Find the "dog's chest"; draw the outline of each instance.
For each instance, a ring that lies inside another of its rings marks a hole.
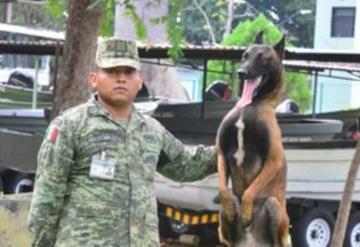
[[[264,151],[262,145],[265,144],[262,140],[265,136],[260,136],[264,133],[258,133],[266,126],[263,126],[263,122],[257,118],[254,111],[243,111],[235,123],[235,126],[237,130],[237,134],[236,138],[237,144],[237,148],[234,154],[234,157],[236,161],[236,167],[246,175],[250,178],[257,174],[261,170],[263,162],[265,158]]]
[[[228,160],[233,174],[235,173],[246,181],[251,181],[260,172],[269,152],[269,133],[265,118],[264,120],[256,107],[247,107],[236,113],[229,113],[233,116],[225,121],[228,121],[227,125],[223,125],[224,130],[222,132],[222,149]]]

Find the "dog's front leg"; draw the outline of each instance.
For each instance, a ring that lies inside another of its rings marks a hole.
[[[222,209],[225,215],[229,222],[233,222],[235,219],[236,214],[237,216],[238,204],[239,204],[237,199],[232,192],[228,189],[227,185],[228,185],[229,174],[228,167],[225,160],[224,156],[222,154],[218,154],[217,161],[218,172],[219,180],[219,195],[222,207]]]
[[[269,162],[265,164],[263,169],[251,184],[245,191],[242,197],[241,206],[241,214],[240,218],[245,225],[249,224],[251,220],[253,205],[254,200],[261,191],[264,191],[265,187],[273,180],[276,174],[280,171],[282,166],[280,160],[275,162]]]
[[[260,192],[264,191],[266,187],[284,167],[283,160],[283,148],[281,140],[281,133],[279,128],[274,127],[270,133],[270,140],[273,140],[270,146],[269,154],[267,159],[261,171],[245,191],[242,197],[241,208],[241,215],[240,217],[244,224],[249,224],[251,220],[253,204],[254,200]]]

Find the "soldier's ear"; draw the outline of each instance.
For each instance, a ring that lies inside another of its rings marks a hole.
[[[284,34],[280,40],[274,47],[274,49],[278,55],[280,59],[283,59],[285,54],[284,55],[285,51],[285,45],[286,35]]]
[[[92,88],[95,89],[97,88],[97,76],[96,72],[91,72],[89,75],[88,80]]]
[[[256,44],[263,44],[263,37],[264,33],[265,32],[261,31],[256,35],[254,42]]]
[[[141,83],[139,85],[138,90],[141,90],[143,86],[144,82],[144,75],[140,72]]]

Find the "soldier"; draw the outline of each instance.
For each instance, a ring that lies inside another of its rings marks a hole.
[[[68,110],[51,122],[38,155],[38,167],[35,186],[29,219],[29,228],[32,235],[32,246],[41,247],[59,246],[64,247],[95,246],[102,247],[119,246],[123,247],[130,246],[159,246],[157,208],[157,204],[154,192],[154,176],[156,171],[176,181],[191,181],[196,180],[216,171],[215,148],[199,146],[193,150],[189,150],[153,118],[139,113],[133,106],[133,100],[143,84],[136,44],[132,41],[111,38],[99,43],[96,55],[96,70],[90,74],[89,81],[96,92],[88,102]],[[160,155],[165,162],[161,165],[157,165]]]

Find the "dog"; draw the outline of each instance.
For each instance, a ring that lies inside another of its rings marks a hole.
[[[291,246],[289,231],[289,220],[286,210],[285,190],[287,169],[285,160],[280,128],[278,124],[275,112],[275,105],[281,91],[283,67],[282,62],[285,44],[285,36],[274,46],[262,45],[262,39],[263,33],[256,35],[255,44],[249,47],[243,54],[238,74],[243,84],[242,96],[236,104],[225,116],[219,126],[216,137],[217,161],[219,180],[219,194],[221,205],[219,232],[221,241],[228,246],[274,246],[278,247]],[[232,191],[227,187],[229,178],[232,182]]]
[[[221,227],[219,230],[221,242],[229,246],[248,247],[265,247],[280,246],[278,238],[276,237],[279,225],[279,219],[278,215],[279,209],[279,203],[277,199],[273,197],[267,197],[269,198],[255,199],[253,206],[251,226],[245,227],[237,217],[231,223],[227,218],[223,211],[220,212],[219,220]],[[236,199],[234,202],[237,207],[238,213],[241,214],[241,208],[239,207],[239,203]]]

